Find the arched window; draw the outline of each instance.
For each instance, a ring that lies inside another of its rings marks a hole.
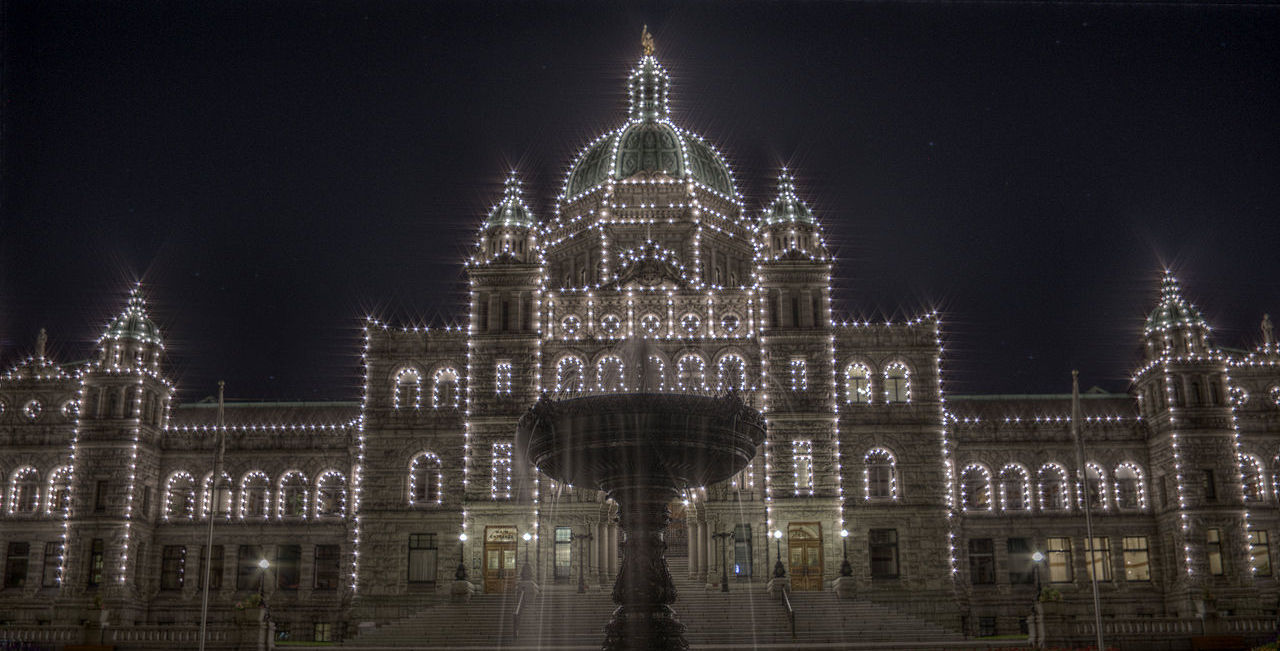
[[[279,481],[277,496],[277,518],[303,518],[307,517],[308,488],[309,483],[305,475],[299,471],[289,471],[282,475]]]
[[[441,504],[443,496],[443,477],[441,458],[430,452],[423,452],[414,457],[410,465],[409,482],[409,502],[411,506],[434,505]]]
[[[898,361],[886,367],[884,375],[886,403],[905,403],[910,401],[910,385],[909,372],[906,366]]]
[[[1038,479],[1039,504],[1041,511],[1051,511],[1066,510],[1070,508],[1069,485],[1067,471],[1059,464],[1051,462],[1043,465],[1039,468]]]
[[[1147,505],[1142,469],[1135,464],[1126,462],[1117,466],[1114,473],[1114,489],[1116,506],[1120,509],[1133,510],[1145,509]]]
[[[28,466],[20,468],[11,475],[10,486],[10,498],[9,513],[38,513],[40,501],[39,480],[39,472],[33,467]]]
[[[994,505],[992,500],[991,473],[986,467],[980,464],[971,464],[965,467],[961,475],[961,503],[964,511],[994,511]]]
[[[393,404],[395,409],[408,408],[418,409],[421,405],[421,377],[418,371],[412,368],[404,368],[396,376],[394,389]]]
[[[882,448],[873,448],[864,456],[864,472],[865,496],[866,500],[877,499],[897,499],[896,460],[894,456],[889,450]]]
[[[171,474],[166,482],[165,495],[165,505],[163,516],[164,521],[187,520],[194,520],[196,511],[195,479],[184,469]]]
[[[346,514],[346,480],[344,475],[336,470],[327,470],[320,474],[316,486],[316,492],[315,513],[317,517],[342,516]]]
[[[596,364],[596,379],[597,389],[602,392],[618,392],[625,391],[624,374],[624,364],[620,357],[613,355],[608,355],[601,358]]]
[[[705,362],[698,354],[688,353],[678,359],[677,366],[677,390],[688,392],[694,392],[703,391],[705,384]]]
[[[870,404],[872,398],[870,379],[871,375],[867,366],[859,363],[852,363],[845,370],[845,400],[847,404]]]
[[[1244,500],[1251,502],[1263,502],[1266,498],[1266,489],[1262,462],[1258,457],[1243,453],[1239,456],[1243,477]]]
[[[70,497],[70,467],[62,466],[53,470],[49,476],[46,494],[46,514],[60,513],[65,514],[69,513]]]
[[[1087,482],[1086,491],[1089,507],[1094,508],[1099,507],[1103,510],[1108,510],[1108,502],[1106,498],[1108,491],[1106,475],[1100,466],[1091,462],[1086,464],[1086,478]]]
[[[434,409],[449,408],[457,408],[459,405],[458,372],[450,366],[437,370],[433,377],[432,396],[432,405]]]
[[[233,481],[227,473],[223,472],[217,487],[217,498],[213,500],[213,475],[211,471],[205,475],[202,483],[201,506],[201,518],[209,517],[211,505],[216,509],[216,517],[224,519],[231,519],[233,511],[232,505],[233,499]]]
[[[585,386],[583,361],[579,358],[574,356],[564,356],[557,363],[555,392],[567,394],[579,393],[583,391]]]
[[[744,391],[748,389],[746,378],[746,364],[742,357],[735,354],[726,354],[720,358],[717,364],[717,391],[727,391],[731,390]]]
[[[242,478],[240,488],[240,519],[256,518],[267,519],[269,512],[270,495],[269,486],[269,479],[265,473],[256,470],[245,474]]]
[[[1029,511],[1031,507],[1030,502],[1030,490],[1028,473],[1025,468],[1018,464],[1011,463],[1004,466],[1000,472],[1000,495],[1002,511]]]

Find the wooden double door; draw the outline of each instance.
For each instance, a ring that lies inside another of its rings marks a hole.
[[[504,593],[514,588],[517,576],[516,569],[517,547],[516,526],[488,526],[485,530],[483,578],[484,593]]]
[[[808,523],[790,523],[788,527],[788,546],[790,557],[790,569],[792,580],[791,588],[795,591],[821,591],[823,587],[822,533],[821,523],[810,522]]]

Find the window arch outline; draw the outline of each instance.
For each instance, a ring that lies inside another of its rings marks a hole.
[[[1109,499],[1110,487],[1105,469],[1099,464],[1093,461],[1085,463],[1085,471],[1084,502],[1086,508],[1093,508],[1094,489],[1090,483],[1092,479],[1090,472],[1097,475],[1098,486],[1096,494],[1100,503],[1099,508],[1104,511],[1109,510]]]
[[[1030,513],[1032,509],[1030,477],[1027,468],[1020,463],[1010,462],[1001,468],[999,489],[1000,497],[1000,511],[1005,512],[1011,512]],[[1015,474],[1014,480],[1020,493],[1018,501],[1010,501],[1009,488],[1009,474]]]
[[[896,458],[891,451],[883,447],[874,447],[867,451],[863,458],[864,468],[864,499],[868,501],[889,499],[895,501],[899,498],[896,468]],[[886,470],[887,477],[883,478],[874,476],[879,469]],[[885,484],[885,491],[882,495],[880,490],[872,491],[872,485],[879,486]]]
[[[244,520],[252,518],[269,519],[271,510],[270,480],[267,474],[260,470],[251,470],[244,474],[240,482],[239,519]],[[259,495],[251,497],[250,491],[260,491]],[[251,506],[256,510],[260,510],[260,513],[250,513]]]
[[[1145,484],[1145,474],[1140,466],[1136,463],[1127,461],[1118,464],[1114,470],[1112,483],[1113,497],[1117,509],[1143,511],[1147,510],[1147,498]],[[1136,506],[1130,507],[1124,505],[1128,498],[1128,491],[1132,489]],[[1125,488],[1122,482],[1122,474],[1128,474],[1133,473],[1133,479],[1125,478],[1124,482],[1133,481],[1133,486]]]
[[[276,505],[276,519],[306,519],[308,514],[308,506],[310,495],[308,478],[301,470],[293,469],[281,474],[277,482]]]
[[[457,409],[460,404],[460,376],[457,370],[451,366],[442,366],[435,371],[432,377],[432,409]]]
[[[45,511],[46,515],[52,515],[60,511],[64,516],[69,515],[70,499],[71,470],[69,466],[60,466],[53,469],[48,476],[45,500]]]
[[[430,451],[423,451],[414,456],[410,464],[408,482],[408,505],[413,506],[439,506],[443,501],[443,465],[440,457]]]
[[[886,365],[882,374],[883,379],[885,400],[887,404],[905,404],[911,402],[911,373],[906,364],[900,361],[895,361]]]
[[[313,512],[316,518],[335,517],[342,517],[346,516],[347,492],[347,483],[345,475],[336,469],[327,469],[320,473],[316,481],[313,505]]]
[[[1071,510],[1072,501],[1069,476],[1064,466],[1056,462],[1046,462],[1039,469],[1037,479],[1038,506],[1040,510],[1053,512],[1058,511],[1066,512]],[[1053,483],[1057,483],[1056,496],[1057,505],[1055,506],[1050,496],[1054,490]],[[1051,473],[1053,482],[1046,481],[1046,477]]]
[[[716,363],[716,369],[717,391],[734,390],[742,392],[749,390],[746,360],[736,352],[729,352],[720,356]],[[736,372],[737,380],[735,387],[732,374]],[[732,367],[736,367],[736,371]]]
[[[864,405],[871,404],[873,395],[872,382],[872,373],[870,365],[855,360],[847,365],[844,372],[845,403],[851,405]]]
[[[556,369],[555,394],[571,394],[584,392],[585,386],[585,360],[580,356],[573,354],[564,354],[556,362]]]
[[[685,352],[678,357],[676,364],[676,390],[683,392],[700,392],[705,390],[706,384],[706,361],[701,354],[694,352]]]
[[[234,481],[227,472],[223,471],[220,476],[225,486],[225,494],[222,498],[225,508],[219,507],[218,517],[228,520],[232,519],[235,511],[234,501]],[[200,519],[209,518],[214,499],[213,472],[205,473],[201,486],[200,509]]]
[[[602,392],[621,392],[626,391],[626,371],[625,364],[621,357],[616,354],[610,353],[600,356],[595,365],[596,390]]]
[[[417,368],[411,367],[406,367],[399,370],[395,375],[393,385],[393,409],[397,409],[411,407],[416,410],[421,408],[421,375]]]
[[[178,520],[194,520],[196,516],[196,482],[193,476],[186,470],[177,470],[170,473],[165,482],[165,502],[161,520],[167,522]],[[187,489],[180,488],[176,483],[181,480],[187,483]]]
[[[990,512],[994,512],[995,508],[992,492],[992,473],[983,463],[970,463],[961,471],[960,493],[962,509],[967,512],[984,510]],[[970,480],[971,472],[976,473],[975,479],[981,482],[976,491],[970,491],[970,484],[977,483]]]
[[[1268,495],[1265,477],[1265,466],[1257,455],[1241,452],[1239,456],[1241,471],[1242,488],[1245,501],[1252,503],[1262,503],[1267,501]]]

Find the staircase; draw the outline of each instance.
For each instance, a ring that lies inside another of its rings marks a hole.
[[[687,638],[693,648],[710,649],[786,648],[791,649],[930,649],[1004,646],[1009,642],[966,642],[962,636],[937,625],[870,602],[838,599],[832,592],[793,592],[790,599],[796,610],[796,638],[792,638],[790,624],[782,604],[768,597],[761,583],[730,583],[730,592],[708,591],[703,584],[689,579],[687,558],[675,557],[668,560],[679,599],[673,606],[680,621],[687,626]],[[594,586],[585,594],[578,594],[575,585],[546,585],[540,597],[526,600],[517,636],[510,630],[518,595],[476,595],[469,604],[439,603],[405,619],[365,631],[343,644],[351,649],[458,648],[599,649],[604,637],[604,627],[615,608],[608,587]]]

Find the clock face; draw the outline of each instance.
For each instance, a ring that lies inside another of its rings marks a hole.
[[[576,334],[581,329],[581,321],[577,316],[571,315],[564,318],[561,325],[564,333],[570,335]]]
[[[701,325],[701,319],[698,315],[691,313],[684,315],[680,321],[681,328],[686,335],[695,335]]]
[[[728,334],[732,334],[736,332],[741,325],[740,318],[734,314],[727,314],[721,318],[721,326],[723,331]]]
[[[661,319],[658,315],[650,313],[641,317],[640,322],[641,330],[646,334],[651,335],[657,335],[661,330]]]
[[[25,403],[23,410],[24,415],[29,419],[33,420],[40,416],[43,410],[43,407],[39,400],[33,399]]]
[[[603,332],[610,335],[616,334],[621,330],[622,320],[617,314],[607,314],[600,319],[600,327]]]

